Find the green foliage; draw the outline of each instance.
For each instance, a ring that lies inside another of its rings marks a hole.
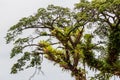
[[[29,38],[20,38],[16,40],[14,44],[20,44],[18,45],[22,44],[21,45],[29,41]]]
[[[25,66],[26,61],[29,61],[30,59],[30,53],[29,52],[25,52],[23,56],[19,59],[18,60],[17,62],[19,63],[15,63],[12,68],[11,71],[11,73],[15,74],[16,73],[18,72],[16,71],[20,71],[24,69],[21,67]]]
[[[86,80],[85,78],[86,72],[85,68],[86,66],[90,68],[92,70],[96,70],[100,71],[100,73],[95,75],[96,76],[90,79],[93,80],[109,80],[111,76],[115,75],[120,76],[120,22],[120,15],[119,17],[120,9],[120,1],[118,0],[94,0],[91,2],[86,1],[88,0],[81,0],[80,3],[75,4],[75,12],[71,12],[69,8],[65,8],[57,6],[51,5],[48,6],[47,9],[41,8],[38,11],[34,16],[32,16],[25,18],[21,19],[17,24],[11,27],[8,31],[6,38],[6,42],[9,43],[12,41],[14,42],[14,46],[11,53],[11,58],[15,57],[18,53],[23,56],[13,65],[11,73],[17,73],[17,71],[20,71],[25,69],[26,68],[34,67],[41,68],[42,57],[40,56],[43,56],[56,64],[58,64],[65,70],[71,71],[71,75],[75,77],[76,80]],[[16,38],[27,29],[32,29],[36,31],[35,34],[30,34],[34,36],[31,37],[21,38]],[[90,29],[90,28],[94,29],[89,33],[90,32],[87,33],[88,29]],[[99,37],[99,41],[94,41],[96,37]],[[28,47],[31,47],[35,50],[31,51]],[[35,42],[36,40],[40,42],[36,43]],[[29,65],[26,64],[29,63]],[[89,28],[86,27],[88,26]],[[100,55],[97,54],[99,53]]]
[[[111,74],[107,73],[98,73],[100,74],[96,74],[95,77],[91,77],[90,80],[111,80],[109,79],[113,76]]]
[[[11,69],[11,73],[14,74],[15,74],[19,71],[21,71],[28,68],[33,67],[37,67],[39,70],[41,67],[41,56],[40,58],[39,53],[33,51],[32,53],[28,52],[24,52],[23,56],[17,60],[17,64],[16,62]],[[29,63],[28,64],[28,62],[29,62]],[[27,64],[29,65],[26,65]]]
[[[10,56],[12,58],[17,54],[22,53],[22,46],[15,46],[12,50],[12,52]]]

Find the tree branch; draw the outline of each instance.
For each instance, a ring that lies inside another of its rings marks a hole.
[[[79,31],[79,32],[74,43],[74,47],[78,44],[83,34],[84,28],[84,26],[83,26],[81,31]]]

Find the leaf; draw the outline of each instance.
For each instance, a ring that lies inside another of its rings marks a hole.
[[[10,54],[10,58],[12,58],[17,55],[17,54],[22,53],[22,46],[16,46],[12,49],[12,53]]]

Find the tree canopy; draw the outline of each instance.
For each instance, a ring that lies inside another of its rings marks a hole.
[[[94,77],[91,78],[91,80],[97,79],[102,80],[109,80],[110,78],[111,77],[115,75],[120,77],[120,0],[94,0],[90,2],[86,0],[81,0],[79,3],[75,4],[75,7],[74,11],[73,11],[68,8],[61,7],[59,6],[49,5],[46,9],[44,8],[40,8],[36,14],[31,16],[22,18],[19,22],[11,27],[8,31],[6,38],[6,42],[8,43],[13,42],[14,46],[12,50],[11,49],[11,53],[10,57],[12,58],[20,54],[21,56],[18,60],[13,66],[11,70],[11,73],[17,73],[17,71],[20,71],[30,67],[35,67],[39,69],[41,68],[41,63],[44,57],[49,60],[55,63],[60,65],[60,67],[71,72],[71,75],[75,77],[76,80],[86,80],[86,72],[87,74],[86,66],[91,69],[94,70],[100,71],[100,73]],[[30,34],[32,36],[22,37],[18,35],[24,35],[23,33],[27,30],[34,31],[34,33]],[[29,48],[33,47],[33,49],[32,50]]]

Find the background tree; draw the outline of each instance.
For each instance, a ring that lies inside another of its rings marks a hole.
[[[65,70],[71,71],[71,75],[75,77],[76,80],[86,80],[86,72],[87,72],[85,68],[86,66],[93,70],[97,70],[101,72],[93,78],[91,78],[91,80],[96,79],[103,80],[109,80],[110,77],[114,75],[119,76],[120,76],[120,48],[119,50],[120,44],[120,1],[118,0],[111,0],[95,1],[89,2],[85,0],[81,0],[80,3],[75,4],[75,9],[73,13],[70,9],[57,6],[49,5],[47,9],[41,8],[38,11],[35,15],[29,17],[23,18],[15,25],[13,26],[9,29],[6,37],[7,43],[14,42],[14,47],[12,50],[11,54],[11,58],[12,58],[18,54],[21,54],[22,56],[13,66],[11,72],[12,73],[17,73],[17,71],[22,70],[25,68],[34,67],[40,69],[43,56],[49,60],[54,62],[59,65]],[[23,32],[29,29],[30,31],[34,30],[36,34],[30,34],[33,36],[28,36],[24,38],[18,37],[18,35],[22,35]],[[99,37],[99,41],[95,41],[95,37]],[[29,47],[33,47],[34,50],[29,50]],[[86,32],[91,29],[91,32]],[[99,53],[100,55],[97,54]]]
[[[119,31],[120,23],[120,1],[118,0],[106,0],[96,1],[96,0],[89,3],[86,1],[87,2],[78,3],[76,6],[76,7],[80,12],[77,13],[78,17],[78,18],[82,16],[79,16],[84,12],[85,12],[84,15],[86,16],[90,16],[88,17],[87,17],[89,21],[90,23],[91,21],[91,26],[95,26],[96,29],[95,29],[94,33],[96,34],[93,34],[99,36],[101,40],[98,43],[102,41],[103,45],[102,45],[104,48],[104,52],[102,52],[100,51],[102,50],[97,50],[101,52],[102,58],[100,55],[101,58],[97,59],[93,56],[92,56],[85,54],[87,58],[86,57],[86,61],[88,65],[97,69],[101,71],[102,74],[106,76],[106,74],[111,74],[115,75],[120,76],[120,57],[119,46],[120,42],[119,44],[120,39],[119,37],[120,29]],[[92,18],[89,18],[90,17],[92,16]],[[99,52],[95,53],[96,54]]]

